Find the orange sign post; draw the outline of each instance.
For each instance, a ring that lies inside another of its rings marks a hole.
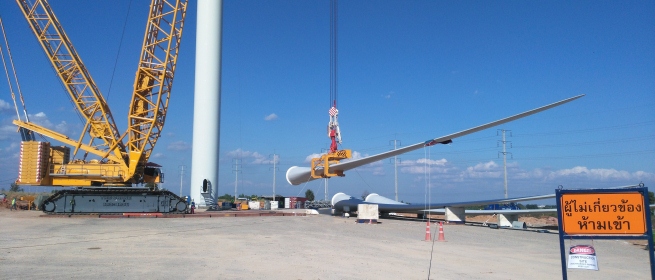
[[[655,259],[653,249],[653,242],[651,226],[648,190],[641,183],[639,187],[620,189],[556,190],[559,222],[560,249],[561,253],[563,279],[567,279],[566,253],[564,246],[564,239],[648,239],[648,244],[652,279],[655,279]]]
[[[645,213],[649,210],[648,207],[644,207],[644,195],[638,192],[632,193],[609,193],[577,194],[573,193],[567,194],[563,194],[560,198],[560,203],[563,207],[562,224],[562,229],[567,235],[579,234],[583,235],[610,234],[634,234],[641,235],[646,234],[646,217]]]

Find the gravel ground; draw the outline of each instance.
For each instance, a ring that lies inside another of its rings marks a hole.
[[[554,233],[541,233],[513,230],[497,230],[479,226],[444,224],[445,242],[425,242],[425,222],[402,220],[382,220],[378,225],[356,224],[355,220],[325,215],[297,217],[187,218],[172,219],[150,218],[110,219],[88,218],[45,218],[35,211],[0,211],[0,279],[78,279],[188,279],[192,278],[215,279],[428,279],[428,269],[431,279],[560,279],[561,275],[558,235]],[[569,279],[650,279],[648,252],[641,247],[632,245],[630,241],[597,240],[592,242],[598,254],[599,271],[569,270]],[[574,240],[565,244],[592,244],[590,240]],[[432,225],[433,236],[437,234],[438,226]]]

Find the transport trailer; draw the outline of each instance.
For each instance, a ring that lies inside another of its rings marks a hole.
[[[45,200],[40,206],[44,213],[49,214],[90,214],[101,213],[105,214],[110,213],[157,213],[170,214],[185,213],[188,206],[186,201],[182,198],[171,192],[166,190],[151,190],[147,188],[99,188],[95,189],[86,188],[80,189],[60,190]]]

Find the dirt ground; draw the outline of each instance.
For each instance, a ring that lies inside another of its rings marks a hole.
[[[445,242],[425,242],[426,222],[407,219],[383,219],[377,224],[357,224],[354,218],[334,217],[326,214],[298,217],[186,218],[130,218],[110,219],[83,217],[60,218],[40,217],[40,211],[0,211],[0,279],[80,279],[188,279],[192,278],[221,279],[558,279],[562,277],[558,235],[552,231],[545,233],[527,230],[492,229],[478,225],[444,225]],[[597,240],[593,241],[567,241],[566,245],[593,244],[598,254],[599,271],[568,269],[569,279],[646,279],[650,277],[648,252],[623,240]],[[436,239],[439,226],[431,224],[431,236]]]

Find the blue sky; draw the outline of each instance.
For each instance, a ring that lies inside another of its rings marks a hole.
[[[655,3],[648,1],[504,1],[488,2],[404,1],[340,1],[338,49],[339,54],[338,101],[343,147],[352,149],[356,156],[372,155],[392,149],[392,139],[405,146],[455,132],[580,94],[588,94],[584,98],[551,110],[499,127],[511,131],[508,165],[509,197],[550,193],[560,184],[567,188],[608,187],[642,183],[655,188],[655,15]],[[273,181],[272,154],[278,154],[277,194],[300,195],[311,188],[319,199],[324,197],[322,180],[291,187],[284,178],[287,167],[308,165],[308,156],[322,152],[330,145],[325,130],[328,121],[330,72],[330,1],[225,1],[224,5],[221,127],[219,193],[235,193],[234,159],[241,158],[238,193],[271,195]],[[50,4],[109,104],[120,130],[126,129],[128,106],[147,14],[148,1],[113,1],[54,1]],[[403,201],[422,202],[429,183],[432,201],[480,199],[503,197],[503,169],[498,130],[490,129],[457,139],[450,145],[441,145],[403,155],[398,169],[399,197]],[[0,2],[0,9],[31,120],[76,138],[83,128],[70,101],[13,0]],[[191,166],[195,44],[195,27],[196,1],[190,1],[173,91],[164,130],[150,161],[163,165],[166,176],[165,188],[178,192],[180,187],[180,166],[186,166],[182,182],[185,196],[188,192]],[[340,191],[359,197],[365,190],[394,198],[394,171],[392,161],[383,161],[348,172],[345,178],[329,179],[329,196]],[[10,121],[16,116],[4,76],[0,86],[0,186],[7,186],[17,177],[19,136]]]

